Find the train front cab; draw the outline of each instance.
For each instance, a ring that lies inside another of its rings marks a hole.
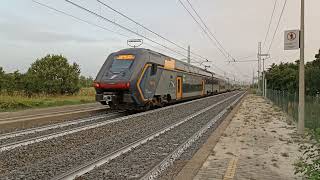
[[[135,86],[134,77],[136,72],[136,68],[139,68],[139,54],[136,54],[135,51],[118,51],[120,52],[110,54],[104,64],[101,68],[95,80],[94,85],[96,92],[96,101],[97,101],[104,105],[109,105],[113,109],[135,109],[135,103],[133,95]]]

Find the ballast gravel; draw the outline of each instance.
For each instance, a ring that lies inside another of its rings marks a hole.
[[[159,136],[147,143],[140,146],[129,152],[122,155],[106,164],[103,165],[84,175],[79,178],[81,179],[86,179],[90,180],[95,179],[139,179],[145,174],[150,171],[153,167],[159,163],[164,159],[177,148],[187,140],[204,126],[220,112],[236,99],[235,97],[219,106],[212,109],[195,117],[179,126],[171,130],[164,134]],[[221,122],[218,120],[217,124]]]
[[[83,131],[42,142],[20,147],[9,151],[0,152],[0,178],[11,179],[21,178],[26,179],[49,179],[74,167],[118,149],[136,140],[146,136],[162,128],[180,120],[202,109],[236,93],[237,92],[206,98],[189,104],[185,104],[146,114],[93,129]]]
[[[75,124],[63,127],[55,128],[47,130],[34,133],[31,133],[26,135],[18,136],[10,138],[0,140],[0,146],[5,144],[19,141],[32,138],[50,134],[53,133],[55,133],[61,131],[70,130],[73,128],[75,128],[88,125],[91,124],[105,121],[119,117],[127,115],[129,115],[129,113],[120,113],[118,114],[113,114],[109,116],[108,117],[106,113],[106,117],[102,118],[98,118],[94,120],[89,121],[77,124]]]

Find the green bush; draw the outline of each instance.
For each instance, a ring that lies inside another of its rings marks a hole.
[[[61,55],[48,55],[41,59],[36,60],[27,71],[25,79],[25,92],[28,94],[37,94],[41,93],[48,94],[73,94],[79,91],[80,87],[79,82],[80,71],[79,66],[75,62],[71,65],[69,64],[67,59]]]
[[[315,180],[319,180],[320,178],[320,128],[317,128],[319,129],[309,131],[308,133],[308,137],[310,137],[310,144],[304,144],[300,146],[300,151],[302,151],[303,155],[295,165],[295,174],[299,173],[303,174],[306,179]]]

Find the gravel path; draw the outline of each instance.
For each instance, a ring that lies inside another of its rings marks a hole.
[[[299,145],[303,144],[302,138],[297,135],[297,130],[285,113],[262,97],[251,94],[246,97],[223,134],[216,145],[212,150],[213,153],[209,155],[206,161],[200,169],[194,179],[215,179],[218,175],[223,178],[228,167],[228,163],[237,158],[237,162],[235,165],[235,170],[234,179],[279,179],[283,180],[304,179],[300,174],[294,174],[294,164],[302,154],[299,150]]]
[[[17,148],[13,150],[0,153],[0,178],[5,177],[8,179],[14,179],[18,177],[26,179],[47,179],[63,172],[73,167],[108,153],[149,134],[169,124],[171,124],[212,104],[228,96],[234,95],[235,91],[227,94],[208,98],[195,102],[174,107],[133,118],[124,121],[111,124],[105,126],[76,133],[27,146]]]
[[[195,133],[205,125],[214,117],[226,107],[233,101],[238,97],[235,97],[222,104],[210,110],[205,113],[199,115],[181,125],[154,139],[147,143],[140,146],[129,152],[122,155],[106,164],[101,166],[79,178],[88,179],[138,179],[142,177],[145,173],[152,169],[155,165],[159,163],[178,147],[188,139]]]

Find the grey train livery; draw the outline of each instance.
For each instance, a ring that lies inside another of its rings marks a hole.
[[[96,91],[96,100],[102,104],[109,105],[111,109],[140,110],[147,110],[153,107],[160,107],[166,104],[189,99],[193,99],[205,96],[233,90],[236,87],[226,80],[208,71],[162,54],[148,49],[137,48],[126,49],[110,54],[100,70],[94,82],[94,86]]]

